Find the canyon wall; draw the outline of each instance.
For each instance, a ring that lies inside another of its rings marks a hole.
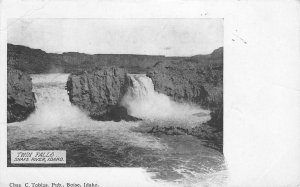
[[[153,69],[147,72],[147,76],[151,78],[154,84],[155,90],[161,93],[168,95],[176,101],[183,102],[191,102],[196,103],[200,105],[204,108],[213,109],[213,110],[221,106],[223,102],[223,53],[219,51],[221,48],[214,51],[207,60],[206,62],[195,61],[193,56],[190,59],[178,61],[170,61],[166,62],[164,61],[159,62],[155,65]]]
[[[209,63],[214,58],[214,54],[202,55],[198,55],[191,57],[167,57],[159,55],[147,55],[125,54],[87,54],[75,52],[55,53],[48,53],[40,49],[34,49],[21,45],[7,44],[7,60],[8,66],[21,70],[28,73],[71,73],[84,70],[92,70],[98,67],[109,66],[114,66],[126,69],[130,73],[145,73],[150,70],[157,62],[162,61],[175,61],[186,60],[190,59],[192,61],[204,63]]]
[[[8,43],[7,48],[8,65],[17,69],[30,73],[68,73],[79,72],[83,70],[92,70],[99,67],[108,66],[115,66],[126,69],[131,73],[139,73],[148,71],[157,61],[166,59],[168,58],[163,56],[147,55],[121,54],[87,54],[75,52],[68,52],[59,54],[57,53],[48,53],[42,50],[38,49],[33,49],[25,46],[9,44]]]
[[[35,104],[34,106],[35,100],[34,94],[32,91],[32,83],[31,79],[29,75],[19,70],[18,70],[8,67],[7,72],[7,121],[8,123],[17,121],[21,121],[27,118],[35,109]]]
[[[78,73],[70,75],[67,82],[67,89],[70,101],[73,105],[77,106],[88,114],[92,118],[98,120],[112,120],[117,121],[124,120],[129,121],[133,120],[137,120],[137,118],[128,115],[126,108],[120,106],[121,100],[127,91],[130,84],[130,79],[127,75],[127,71],[125,69],[113,67],[103,67],[103,68],[91,71],[85,71]]]
[[[154,87],[157,92],[166,94],[174,100],[180,102],[195,103],[199,104],[202,108],[211,110],[211,120],[205,123],[191,129],[187,129],[174,127],[157,127],[150,130],[150,133],[181,134],[187,134],[192,135],[204,140],[209,140],[209,142],[214,142],[209,145],[223,152],[223,48],[219,48],[208,56],[198,55],[185,60],[175,61],[162,61],[157,63],[152,70],[147,72],[147,76],[153,80]]]

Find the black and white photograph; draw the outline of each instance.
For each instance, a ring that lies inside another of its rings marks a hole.
[[[9,19],[7,36],[7,167],[137,167],[143,169],[143,175],[149,175],[153,180],[163,181],[171,184],[220,185],[226,180],[226,165],[223,154],[223,18],[181,19],[19,19]],[[65,155],[61,158],[50,155],[62,151]]]
[[[0,187],[300,187],[300,0],[249,1],[245,0],[98,0],[81,1],[77,0],[0,0]]]

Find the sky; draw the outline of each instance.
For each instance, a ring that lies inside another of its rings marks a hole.
[[[49,53],[78,52],[92,54],[139,54],[154,55],[177,56],[188,56],[200,54],[208,54],[219,47],[223,46],[223,19],[11,19],[8,23],[8,43],[19,45],[24,45],[32,48],[41,49]]]

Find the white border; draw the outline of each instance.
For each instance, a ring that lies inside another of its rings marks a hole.
[[[6,18],[151,18],[224,18],[224,64],[224,123],[225,127],[224,144],[225,156],[228,163],[230,174],[230,186],[295,186],[300,183],[300,62],[300,20],[299,1],[286,0],[250,1],[243,0],[229,1],[198,1],[190,0],[160,1],[156,0],[150,1],[123,1],[119,0],[107,1],[72,1],[26,0],[20,1],[9,0],[1,2],[1,65],[0,72],[1,80],[0,139],[0,157],[0,186],[6,187],[11,182],[73,182],[96,182],[102,186],[145,186],[145,180],[148,186],[162,185],[158,183],[153,184],[150,180],[139,174],[139,169],[91,168],[6,168],[6,96]]]

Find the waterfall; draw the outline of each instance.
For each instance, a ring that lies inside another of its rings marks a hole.
[[[132,86],[128,88],[127,92],[123,98],[121,104],[126,107],[130,115],[144,119],[171,121],[182,122],[183,119],[186,122],[194,122],[207,121],[209,118],[209,112],[202,109],[199,106],[176,102],[172,100],[166,95],[155,91],[152,80],[144,74],[129,74],[132,81]],[[76,106],[71,105],[65,86],[69,74],[62,74],[58,73],[56,74],[47,74],[31,75],[33,86],[33,91],[35,94],[36,100],[36,111],[28,118],[27,122],[34,124],[38,124],[47,127],[66,126],[70,125],[72,126],[85,124],[90,120],[87,115]],[[198,113],[207,114],[199,118],[196,114],[200,114]]]
[[[36,103],[37,108],[39,108],[45,105],[49,104],[54,103],[62,105],[70,105],[69,99],[67,93],[65,89],[65,85],[68,77],[68,74],[43,74],[39,75],[31,75],[32,80],[33,84],[33,92],[35,93]]]
[[[156,92],[152,80],[144,75],[129,75],[133,83],[123,98],[122,103],[131,115],[142,118],[142,121],[135,122],[93,121],[85,113],[70,103],[65,86],[69,74],[40,74],[31,76],[36,100],[36,110],[27,120],[8,124],[8,150],[42,150],[46,148],[53,150],[67,150],[67,167],[88,167],[95,166],[124,167],[146,167],[151,168],[146,172],[142,169],[143,175],[154,177],[164,180],[176,180],[184,183],[197,182],[203,184],[222,181],[225,175],[223,171],[223,156],[218,152],[203,145],[203,140],[187,135],[173,136],[169,135],[155,136],[150,133],[143,133],[155,126],[165,127],[169,125],[183,127],[197,125],[201,122],[209,119],[209,115],[199,117],[193,114],[204,113],[210,114],[199,107],[173,101],[166,95]]]
[[[71,105],[67,93],[65,89],[65,85],[69,74],[62,74],[58,73],[56,74],[45,74],[31,75],[32,80],[33,84],[33,92],[35,93],[36,103],[36,111],[28,118],[27,122],[34,124],[42,125],[47,127],[60,126],[73,125],[78,124],[78,121],[88,118],[85,114],[76,107]]]
[[[209,112],[202,109],[198,106],[184,103],[179,103],[172,100],[165,94],[159,93],[154,90],[154,86],[152,80],[144,74],[131,74],[130,77],[132,81],[133,85],[128,90],[127,94],[123,97],[122,105],[126,107],[130,115],[131,115],[145,119],[172,119],[176,120],[183,119],[191,119],[195,117],[195,114],[202,113],[209,114]],[[199,117],[197,120],[199,121]]]

